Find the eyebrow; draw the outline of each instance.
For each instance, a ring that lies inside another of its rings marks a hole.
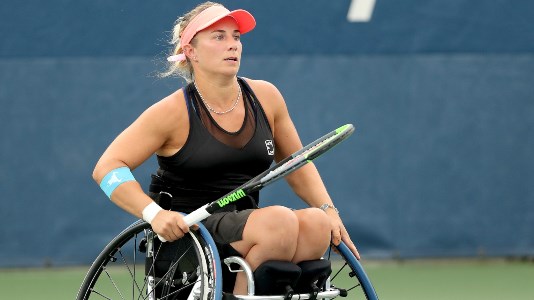
[[[220,29],[218,30],[214,30],[210,33],[219,32],[224,33],[227,31]],[[239,34],[239,29],[238,31],[237,29],[232,32],[234,33],[238,32]]]

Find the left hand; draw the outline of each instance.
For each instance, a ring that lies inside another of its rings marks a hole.
[[[346,229],[339,216],[335,211],[331,210],[327,210],[327,213],[330,218],[332,226],[332,243],[337,246],[342,240],[355,256],[360,261],[360,256],[358,251],[356,247],[352,241]]]

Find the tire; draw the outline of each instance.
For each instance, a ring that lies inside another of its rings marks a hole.
[[[195,296],[189,299],[220,300],[222,281],[214,275],[219,274],[220,264],[218,253],[211,238],[203,226],[199,231],[192,231],[177,241],[170,243],[161,243],[154,235],[149,224],[140,219],[125,229],[110,242],[98,256],[91,266],[82,284],[77,297],[77,300],[98,299],[187,299],[191,295]]]
[[[332,273],[330,279],[330,285],[347,292],[346,299],[361,299],[376,300],[378,299],[376,292],[369,278],[360,263],[346,245],[342,242],[337,248],[339,255],[329,251],[327,258],[331,260],[332,268]]]

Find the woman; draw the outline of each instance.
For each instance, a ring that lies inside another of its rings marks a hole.
[[[243,10],[229,11],[219,4],[206,1],[179,19],[174,28],[174,48],[168,75],[178,73],[186,78],[189,84],[153,105],[116,138],[97,163],[93,176],[113,202],[128,212],[149,222],[156,233],[168,242],[179,239],[190,230],[177,211],[189,212],[227,193],[269,167],[273,159],[278,161],[303,147],[282,96],[273,85],[265,81],[237,77],[241,59],[242,47],[239,36],[255,28],[255,20],[251,14]],[[313,164],[309,164],[287,177],[287,181],[296,194],[311,207],[295,211],[282,206],[257,208],[258,195],[237,202],[224,212],[212,214],[204,223],[218,244],[229,246],[245,258],[253,270],[266,260],[282,260],[296,262],[321,258],[332,240],[337,245],[342,239],[355,254],[359,256]],[[149,198],[131,175],[131,171],[155,153],[160,167],[152,181]],[[234,293],[246,294],[246,279],[242,272],[236,279]],[[164,210],[153,199],[163,205],[160,195],[170,198],[172,210]]]

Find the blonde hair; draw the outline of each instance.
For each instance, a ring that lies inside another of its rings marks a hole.
[[[222,6],[221,4],[209,1],[200,4],[190,11],[177,19],[174,24],[172,32],[172,38],[169,43],[173,46],[168,56],[184,53],[180,41],[181,35],[191,20],[204,10],[212,6],[218,5]],[[185,79],[188,83],[193,81],[194,77],[194,71],[188,57],[183,61],[169,62],[166,70],[160,74],[160,77],[168,77],[177,75]],[[195,45],[195,40],[193,37],[190,44]]]

